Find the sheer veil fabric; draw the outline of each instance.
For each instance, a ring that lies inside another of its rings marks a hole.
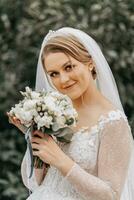
[[[42,51],[47,42],[50,38],[55,37],[60,35],[64,35],[68,36],[70,34],[74,35],[85,47],[89,53],[92,57],[95,63],[97,75],[96,84],[97,87],[104,96],[111,101],[113,105],[114,105],[124,113],[123,107],[121,103],[116,83],[111,70],[100,48],[93,38],[92,39],[89,35],[82,31],[74,28],[68,27],[64,27],[54,31],[50,30],[44,39],[42,43],[42,44],[39,56],[37,69],[36,78],[36,82],[35,89],[38,91],[42,90],[43,88],[47,91],[54,90],[56,90],[52,84],[51,80],[50,79],[45,72],[42,65],[41,61],[41,57]],[[134,200],[134,149],[132,152],[127,175],[124,185],[124,186],[120,200]],[[133,137],[132,139],[133,146],[134,146]]]

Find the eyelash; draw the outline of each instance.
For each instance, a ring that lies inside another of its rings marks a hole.
[[[65,68],[66,71],[69,72],[76,66],[74,65],[67,65]],[[50,73],[51,78],[52,77],[56,77],[54,75],[55,73],[57,76],[58,73],[57,72],[54,72]],[[69,70],[66,69],[69,68]]]

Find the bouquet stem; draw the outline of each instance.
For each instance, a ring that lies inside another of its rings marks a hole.
[[[41,161],[39,157],[35,156],[33,157],[34,163],[34,168],[41,168],[39,169],[43,168],[43,163],[42,159]]]
[[[42,169],[44,164],[45,164],[46,168],[50,167],[50,165],[46,163],[45,163],[41,160],[40,159],[38,156],[34,156],[33,158],[34,162],[34,168],[38,169],[36,168],[41,169]]]

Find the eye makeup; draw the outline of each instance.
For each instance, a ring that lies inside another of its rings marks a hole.
[[[65,66],[64,65],[64,70],[67,72],[71,72],[75,66],[76,65],[69,64]],[[55,71],[50,72],[49,70],[49,73],[50,77],[57,77],[58,74],[59,76],[59,72]]]

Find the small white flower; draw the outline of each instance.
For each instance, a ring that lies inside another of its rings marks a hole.
[[[27,86],[25,87],[26,93],[31,93],[32,90]]]
[[[46,105],[44,104],[42,104],[42,110],[43,112],[46,108]]]
[[[39,99],[40,97],[40,93],[33,91],[31,93],[31,98],[34,99]]]
[[[52,125],[52,119],[54,119],[50,116],[44,116],[42,117],[38,115],[39,116],[35,117],[35,122],[37,123],[38,129],[39,129],[44,126],[48,128],[50,128],[51,123]]]

